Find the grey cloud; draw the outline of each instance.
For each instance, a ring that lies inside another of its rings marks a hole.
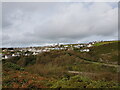
[[[118,33],[117,28],[117,18],[118,20],[117,7],[113,8],[110,4],[106,3],[56,3],[3,3],[3,30],[3,34],[4,34],[9,37],[8,41],[3,35],[3,46],[21,46],[38,45],[54,43],[59,43],[57,42],[64,43],[76,43],[80,41],[84,41],[82,42],[93,40],[100,40],[117,39],[114,36],[115,33]]]

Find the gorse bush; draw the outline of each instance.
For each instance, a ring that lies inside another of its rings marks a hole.
[[[100,81],[94,81],[89,78],[84,76],[77,75],[70,78],[71,79],[66,78],[62,78],[62,79],[57,81],[57,82],[53,84],[54,85],[50,87],[52,88],[118,88],[119,87],[118,84],[119,83],[103,81],[98,80]]]
[[[34,64],[36,65],[29,66],[24,69],[27,71],[35,74],[36,73],[42,76],[48,77],[52,77],[51,76],[55,78],[59,78],[66,73],[66,71],[63,67],[59,67],[55,65],[49,64],[44,65],[42,64]]]
[[[5,68],[17,70],[22,70],[23,72],[24,68],[20,66],[10,62],[5,62],[7,63],[3,64],[4,70]]]
[[[16,63],[21,66],[25,66],[24,67],[26,66],[35,64],[36,58],[35,56],[31,55],[29,56],[22,56]]]
[[[38,88],[46,88],[47,86],[46,87],[44,83],[48,82],[50,80],[46,80],[48,79],[42,77],[38,75],[31,74],[27,72],[23,71],[15,70],[6,70],[8,71],[3,71],[4,75],[3,73],[3,76],[2,80],[3,78],[2,87],[5,88],[12,88],[10,89],[15,88],[15,89],[20,88],[29,88],[33,89]]]
[[[18,57],[13,57],[6,59],[2,60],[2,63],[11,62],[15,64],[17,63],[17,62],[21,57],[16,56]]]

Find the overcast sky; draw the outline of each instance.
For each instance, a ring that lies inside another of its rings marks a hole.
[[[62,3],[62,2],[57,3],[51,2],[44,2],[46,3],[41,2],[37,3],[23,2],[24,3],[16,2],[17,3],[10,2],[2,3],[2,29],[3,27],[2,36],[2,46],[5,47],[15,47],[28,46],[32,46],[47,45],[55,43],[77,43],[93,41],[102,40],[117,40],[118,36],[118,10],[117,1],[116,3],[110,2],[112,3],[97,3],[87,3],[89,2],[84,3],[78,2],[80,3],[72,3],[66,2]]]

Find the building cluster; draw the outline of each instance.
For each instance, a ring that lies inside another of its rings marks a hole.
[[[92,47],[94,43],[95,42],[90,42],[92,43],[84,44],[73,44],[59,45],[48,46],[40,47],[37,48],[35,47],[19,48],[2,48],[2,59],[7,59],[13,57],[20,56],[24,55],[22,56],[36,55],[43,52],[49,52],[53,50],[74,50],[75,48],[79,49],[80,52],[89,52],[89,50],[90,52],[89,47]]]

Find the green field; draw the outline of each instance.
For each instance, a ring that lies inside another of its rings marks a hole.
[[[98,46],[106,44],[118,42],[119,41],[105,41],[101,42],[98,42],[94,44],[94,46]]]

